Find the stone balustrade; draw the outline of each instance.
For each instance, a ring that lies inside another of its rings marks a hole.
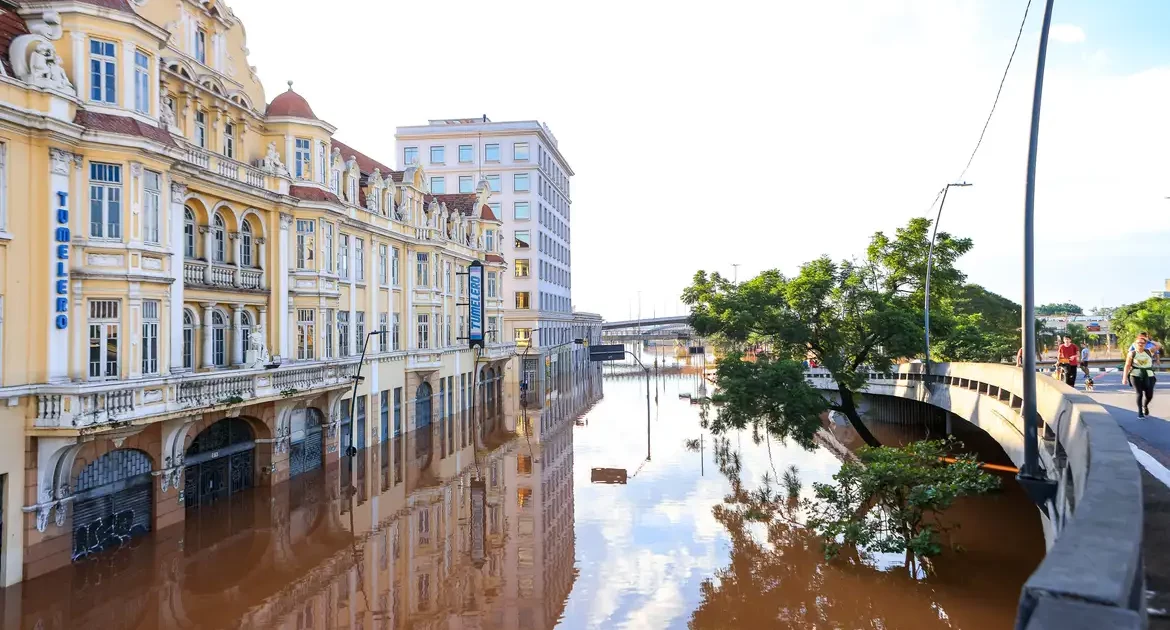
[[[513,341],[506,343],[492,343],[486,344],[481,355],[481,359],[486,360],[496,360],[510,357],[516,353],[516,345]]]
[[[184,260],[184,284],[188,286],[201,287],[212,287],[233,289],[238,288],[253,290],[265,290],[266,286],[263,270],[218,263],[210,263],[200,260]]]
[[[215,173],[225,178],[243,183],[251,187],[280,192],[287,192],[288,181],[284,179],[282,187],[280,178],[254,167],[226,156],[211,152],[189,145],[184,153],[185,161],[204,170]]]
[[[126,381],[103,383],[102,382],[38,386],[36,417],[33,422],[35,429],[93,429],[158,416],[181,413],[189,409],[244,403],[286,395],[289,390],[304,392],[320,389],[331,389],[351,384],[357,359],[341,363],[321,363],[293,365],[272,369],[229,370],[169,377],[146,379],[130,384]]]

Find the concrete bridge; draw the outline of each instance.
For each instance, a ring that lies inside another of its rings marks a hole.
[[[1048,550],[1044,559],[1023,587],[1017,619],[1017,630],[1037,630],[1073,628],[1145,628],[1147,621],[1142,554],[1143,520],[1142,479],[1124,432],[1105,408],[1087,396],[1043,374],[1037,378],[1037,410],[1042,422],[1040,453],[1045,474],[1057,483],[1057,494],[1040,509]],[[997,441],[1017,466],[1023,465],[1024,429],[1020,413],[1023,371],[1009,365],[944,363],[932,365],[927,375],[923,364],[903,365],[891,373],[869,373],[865,395],[911,399],[946,410],[983,429]],[[836,391],[837,383],[824,370],[809,370],[808,379],[818,389]]]

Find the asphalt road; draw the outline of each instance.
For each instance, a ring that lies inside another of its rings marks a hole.
[[[1165,466],[1170,469],[1170,374],[1161,375],[1155,389],[1154,397],[1150,404],[1151,416],[1140,420],[1137,415],[1136,394],[1133,388],[1123,384],[1121,372],[1094,373],[1095,390],[1087,393],[1108,409],[1126,433],[1133,444],[1145,451]],[[1084,392],[1084,375],[1078,371],[1077,389]]]

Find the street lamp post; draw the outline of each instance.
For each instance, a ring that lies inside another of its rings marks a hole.
[[[958,182],[956,183],[948,183],[944,188],[936,219],[932,227],[932,232],[926,268],[924,292],[925,292],[924,305],[925,351],[925,365],[927,373],[929,373],[930,359],[930,299],[931,295],[930,284],[933,256],[938,226],[950,187],[967,187],[972,185],[966,182]]]
[[[356,455],[357,450],[354,444],[354,437],[352,433],[357,425],[356,416],[356,405],[358,385],[365,378],[361,376],[361,370],[370,338],[374,336],[382,336],[388,333],[386,329],[372,330],[364,336],[362,351],[353,379],[353,387],[350,402],[351,433],[350,438],[350,445],[347,451],[346,455],[352,457]]]

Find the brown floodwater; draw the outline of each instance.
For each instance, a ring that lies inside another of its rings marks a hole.
[[[517,392],[507,392],[505,427],[522,426],[527,417],[538,429],[531,438],[499,431],[478,456],[469,445],[443,457],[425,440],[404,440],[411,447],[401,473],[385,466],[394,442],[363,450],[354,461],[304,474],[281,486],[246,490],[209,507],[190,509],[183,524],[133,540],[127,547],[98,554],[64,569],[0,591],[0,616],[5,628],[56,629],[247,628],[326,629],[758,628],[1011,628],[1021,584],[1041,559],[1044,546],[1038,515],[1011,478],[1004,478],[1003,491],[959,503],[945,518],[961,526],[951,538],[962,550],[946,550],[925,579],[911,578],[900,557],[851,557],[826,561],[819,541],[801,528],[774,522],[768,525],[744,518],[744,499],[763,479],[796,465],[807,494],[812,481],[828,481],[841,463],[827,448],[808,451],[741,432],[717,438],[700,427],[700,407],[679,396],[700,392],[696,374],[666,374],[653,382],[649,441],[644,380],[640,375],[601,375],[593,368],[520,409]],[[484,510],[473,509],[472,479],[484,481]],[[882,438],[897,441],[900,429],[882,426]],[[688,450],[686,442],[703,436],[701,451]],[[718,459],[712,451],[716,443],[726,447]]]

